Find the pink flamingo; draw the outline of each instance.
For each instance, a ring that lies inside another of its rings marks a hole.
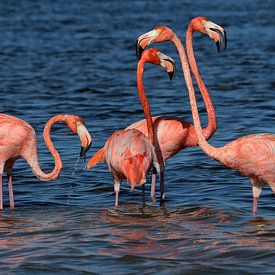
[[[146,181],[146,176],[152,165],[157,172],[160,172],[160,169],[153,145],[154,141],[154,132],[152,119],[149,106],[144,89],[142,78],[145,63],[148,62],[162,66],[168,73],[171,79],[174,75],[174,64],[173,60],[156,49],[149,49],[143,53],[141,60],[138,64],[137,73],[137,77],[138,91],[145,115],[146,116],[148,140],[143,133],[135,129],[127,129],[115,132],[109,138],[103,147],[92,157],[86,166],[86,170],[99,163],[106,162],[113,176],[114,180],[115,204],[117,208],[121,181],[125,179],[129,180],[131,184],[131,191],[137,183],[141,184],[144,192],[144,184]]]
[[[84,156],[91,144],[91,137],[84,124],[83,119],[77,116],[65,114],[57,115],[49,119],[44,128],[43,136],[46,144],[53,157],[55,164],[55,166],[51,173],[46,173],[41,170],[38,160],[37,145],[37,140],[35,131],[30,124],[16,117],[3,114],[0,114],[0,135],[1,139],[0,150],[0,209],[3,209],[2,188],[2,177],[4,169],[7,173],[8,177],[9,194],[10,202],[10,207],[14,209],[14,199],[12,183],[12,172],[13,166],[16,160],[22,157],[27,161],[36,177],[42,181],[48,181],[56,179],[62,171],[62,162],[59,154],[52,143],[50,136],[50,132],[53,125],[60,122],[66,123],[69,128],[74,133],[78,135],[81,141],[81,149],[80,156]]]
[[[274,194],[275,192],[275,134],[269,133],[254,134],[242,137],[235,140],[222,147],[217,148],[211,145],[207,142],[202,130],[192,80],[188,66],[187,58],[185,52],[183,52],[182,59],[185,79],[189,94],[192,113],[198,143],[202,150],[210,157],[220,162],[226,166],[234,169],[246,176],[250,178],[252,186],[253,196],[253,215],[256,215],[258,202],[264,183],[268,183]],[[203,30],[206,24],[209,26],[208,20],[202,16],[196,23],[195,27]],[[187,48],[187,53],[188,57],[193,55],[189,48]],[[190,65],[192,62],[192,58],[188,58]],[[213,34],[212,32],[213,39],[217,39]],[[191,40],[191,36],[186,38]]]
[[[110,171],[111,171],[114,181],[115,207],[118,207],[118,200],[121,182],[124,179],[130,182],[132,191],[137,183],[144,185],[148,171],[150,170],[152,163],[159,171],[157,164],[153,146],[147,138],[139,131],[135,129],[129,129],[127,130],[120,130],[113,133],[108,139],[104,147],[99,150],[89,161],[86,166],[87,170],[96,165],[97,163],[106,162]]]
[[[198,145],[194,127],[191,123],[187,122],[183,119],[169,116],[158,116],[153,118],[155,131],[157,136],[155,140],[155,146],[157,155],[160,165],[184,148],[193,147]],[[218,52],[222,46],[226,49],[226,34],[223,28],[203,17],[198,17],[191,20],[191,21],[188,27],[186,37],[186,45],[189,50],[190,66],[202,95],[205,104],[208,117],[208,125],[203,130],[203,134],[206,139],[211,138],[217,127],[215,110],[208,92],[202,80],[198,70],[194,55],[192,43],[192,35],[194,31],[197,31],[206,34],[216,42]],[[155,42],[171,41],[176,47],[180,55],[183,71],[185,70],[183,61],[185,53],[182,43],[175,33],[169,28],[165,26],[159,26],[137,38],[137,56],[139,58],[144,48],[149,45]],[[136,128],[148,136],[145,120],[141,120],[127,127],[127,129]],[[153,172],[151,191],[151,196],[154,196],[155,180],[155,176]],[[164,186],[161,186],[161,198],[164,199]],[[197,23],[201,20],[203,20],[203,25]]]

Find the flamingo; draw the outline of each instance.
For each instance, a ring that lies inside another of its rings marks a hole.
[[[37,145],[37,140],[35,131],[32,126],[23,120],[16,117],[3,114],[0,114],[0,209],[3,209],[2,188],[2,177],[4,170],[7,171],[8,179],[10,207],[14,209],[14,199],[12,183],[12,172],[15,161],[21,157],[25,159],[31,168],[35,176],[42,181],[48,181],[56,179],[60,175],[62,168],[62,162],[59,154],[55,148],[50,137],[50,132],[53,125],[60,122],[64,122],[72,132],[78,135],[81,141],[81,149],[80,156],[84,156],[90,147],[91,143],[91,137],[88,131],[84,125],[83,119],[75,115],[63,114],[57,115],[49,119],[44,128],[43,136],[46,144],[53,157],[55,164],[55,166],[51,173],[46,173],[41,170],[38,160]]]
[[[137,77],[138,91],[146,118],[146,122],[148,137],[147,139],[144,134],[135,129],[127,129],[118,131],[112,134],[106,142],[104,147],[99,150],[89,161],[86,166],[87,170],[99,163],[106,162],[113,176],[114,180],[115,204],[117,208],[121,181],[125,179],[129,180],[131,184],[131,189],[132,191],[137,183],[141,184],[144,192],[144,185],[148,172],[152,166],[155,171],[161,173],[161,169],[155,153],[154,145],[154,134],[153,123],[148,102],[146,96],[142,80],[144,70],[144,66],[146,62],[159,65],[165,69],[168,73],[171,80],[174,76],[174,64],[173,60],[156,49],[149,49],[144,52],[141,59],[138,64],[137,73]]]
[[[103,160],[107,163],[108,167],[112,174],[114,181],[115,207],[118,207],[118,203],[121,181],[126,178],[131,183],[131,192],[135,187],[137,183],[138,183],[144,186],[147,174],[151,167],[152,164],[158,172],[159,169],[155,155],[154,148],[148,139],[139,131],[135,129],[129,129],[127,130],[120,130],[113,133],[108,139],[104,147],[99,150],[95,156],[90,159],[86,166],[86,171]]]
[[[182,52],[182,63],[186,85],[188,90],[192,114],[197,140],[200,147],[208,156],[218,161],[226,166],[234,169],[250,179],[252,185],[253,201],[253,215],[256,215],[258,202],[264,184],[267,182],[275,194],[275,134],[269,133],[252,134],[237,139],[222,147],[215,147],[209,144],[206,139],[202,129],[194,90],[192,80],[188,66],[188,59],[191,66],[192,61],[191,57],[187,59],[185,52]],[[195,27],[205,31],[207,34],[209,31],[213,39],[218,39],[212,28],[216,29],[216,27],[212,27],[205,17],[200,17],[196,23]],[[187,48],[187,55],[192,57],[192,52],[190,52],[190,48]],[[191,39],[190,35],[187,39]]]
[[[198,145],[196,136],[194,126],[190,123],[181,118],[169,116],[157,116],[153,118],[154,126],[157,137],[155,143],[157,156],[161,165],[163,163],[183,149],[196,146]],[[205,104],[208,117],[208,125],[202,130],[204,136],[207,140],[210,139],[215,132],[217,127],[216,116],[214,108],[209,94],[199,73],[197,65],[195,60],[192,42],[192,35],[194,31],[197,31],[207,35],[216,42],[218,53],[222,47],[226,48],[227,41],[225,32],[223,28],[204,17],[198,17],[191,20],[188,27],[186,35],[186,45],[189,50],[189,54],[190,66],[202,95]],[[136,47],[137,56],[139,59],[145,47],[155,42],[171,41],[176,47],[179,53],[181,60],[183,72],[184,72],[184,56],[185,54],[183,46],[180,40],[172,30],[166,26],[157,26],[152,30],[138,37]],[[145,120],[141,120],[127,127],[127,129],[136,128],[148,136]],[[154,196],[155,176],[153,172],[151,191],[151,196]],[[164,185],[161,189],[161,199],[165,199],[164,189]],[[204,24],[199,24],[200,20],[202,20]],[[157,154],[159,150],[161,154]],[[189,71],[189,66],[186,67]]]

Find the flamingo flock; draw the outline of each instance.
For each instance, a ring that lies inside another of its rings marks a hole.
[[[113,177],[114,182],[115,206],[119,206],[119,194],[122,180],[128,180],[132,191],[138,183],[142,186],[143,193],[148,174],[152,171],[151,192],[151,200],[155,201],[156,180],[159,176],[160,194],[160,201],[165,201],[165,162],[184,148],[198,146],[210,157],[225,165],[238,171],[249,178],[252,186],[253,202],[252,214],[256,215],[259,198],[264,184],[268,183],[275,195],[275,134],[269,133],[253,134],[239,138],[222,147],[211,146],[208,141],[217,130],[217,122],[215,110],[208,91],[202,79],[197,66],[193,48],[193,33],[197,31],[206,35],[216,43],[218,53],[222,49],[226,49],[227,43],[226,33],[222,27],[214,23],[205,17],[196,17],[190,21],[186,33],[186,52],[181,41],[174,31],[166,26],[157,26],[152,30],[139,36],[136,42],[136,53],[138,60],[136,77],[138,94],[145,118],[130,125],[125,129],[114,132],[107,140],[104,147],[100,148],[87,163],[85,169],[89,169],[100,163],[106,163]],[[35,176],[42,181],[48,181],[56,179],[62,171],[62,160],[51,139],[50,134],[53,125],[60,122],[65,123],[72,132],[78,135],[81,143],[80,157],[85,156],[91,145],[93,139],[85,126],[83,119],[75,115],[67,114],[60,114],[50,118],[45,125],[43,135],[47,147],[52,155],[55,165],[52,171],[48,173],[43,172],[38,161],[37,142],[35,131],[30,124],[18,118],[0,113],[0,209],[3,209],[2,175],[4,171],[7,173],[10,204],[11,209],[15,207],[14,202],[12,172],[15,161],[21,157],[26,160]],[[171,41],[175,46],[179,54],[183,74],[188,92],[193,120],[192,124],[179,117],[160,115],[152,117],[143,82],[144,68],[146,63],[160,65],[168,74],[171,81],[175,75],[175,64],[173,59],[154,48],[147,48],[150,44]],[[201,125],[191,72],[201,93],[206,109],[209,123],[203,129]]]

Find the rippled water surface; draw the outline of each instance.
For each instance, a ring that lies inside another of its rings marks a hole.
[[[137,36],[161,24],[169,25],[183,40],[188,22],[191,18],[202,15],[223,26],[228,33],[228,50],[218,55],[214,44],[208,37],[198,34],[194,35],[194,45],[201,74],[211,94],[218,118],[218,129],[210,143],[219,147],[240,136],[260,132],[275,132],[274,121],[275,101],[274,92],[275,82],[274,1],[187,1],[70,1],[60,0],[56,1],[0,1],[0,76],[1,112],[26,120],[35,128],[38,136],[39,158],[44,171],[50,171],[53,167],[53,161],[43,142],[42,133],[45,122],[52,116],[59,113],[72,113],[83,117],[93,137],[93,144],[87,156],[92,156],[114,130],[124,128],[143,117],[136,90],[135,73],[136,69],[135,42]],[[166,204],[160,207],[158,201],[151,205],[149,198],[149,186],[147,186],[145,203],[139,186],[132,193],[125,181],[120,195],[120,205],[118,209],[113,208],[114,200],[112,178],[104,163],[88,171],[83,170],[84,160],[77,162],[80,146],[78,139],[64,125],[56,125],[51,133],[65,165],[61,175],[55,182],[44,183],[37,180],[24,160],[17,161],[14,170],[15,209],[9,209],[7,178],[4,174],[4,209],[0,214],[0,258],[1,274],[64,273],[82,274],[86,273],[117,274],[142,273],[179,274],[196,272],[202,274],[275,273],[275,238],[274,197],[269,187],[265,186],[259,204],[258,217],[251,216],[252,194],[249,179],[209,158],[198,148],[190,148],[182,151],[167,162],[166,175]],[[189,101],[181,72],[177,52],[171,43],[154,45],[175,59],[178,70],[176,80],[170,83],[165,73],[155,66],[147,65],[144,80],[153,115],[162,114],[182,117],[192,122]],[[198,95],[203,123],[207,121],[201,99]]]

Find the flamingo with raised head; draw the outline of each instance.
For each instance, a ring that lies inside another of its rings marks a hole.
[[[235,140],[222,147],[217,148],[211,145],[207,142],[202,129],[199,116],[196,99],[187,59],[185,52],[183,52],[182,58],[185,79],[189,95],[194,125],[198,143],[202,150],[210,157],[220,162],[226,166],[234,169],[246,176],[250,178],[252,186],[253,198],[253,215],[256,215],[258,202],[264,183],[268,183],[274,194],[275,192],[275,134],[267,133],[254,134],[242,137]],[[196,28],[204,29],[206,24],[209,25],[202,16],[196,23]],[[187,47],[187,53],[188,57],[193,54]],[[215,40],[216,39],[213,32],[210,27],[209,31]],[[192,59],[188,58],[191,65],[192,63]],[[190,35],[188,39],[191,39]]]
[[[146,119],[146,124],[148,136],[148,140],[143,133],[135,129],[127,129],[115,132],[110,137],[102,148],[91,158],[86,167],[88,169],[99,163],[107,162],[109,169],[112,173],[114,180],[115,206],[118,206],[118,199],[121,181],[125,179],[129,180],[131,184],[131,189],[133,189],[137,183],[141,184],[144,192],[144,184],[146,180],[147,174],[151,167],[152,162],[153,164],[153,169],[162,175],[160,165],[156,157],[155,150],[153,146],[155,138],[153,123],[148,102],[146,96],[142,79],[145,63],[148,62],[159,65],[165,69],[169,75],[170,79],[173,79],[175,73],[173,60],[156,49],[149,49],[143,53],[142,57],[138,64],[137,73],[137,77],[138,91]]]
[[[10,199],[10,207],[14,209],[14,199],[12,181],[12,173],[14,162],[22,156],[30,166],[35,176],[42,181],[48,181],[56,179],[60,175],[62,168],[62,162],[59,154],[53,144],[50,136],[50,132],[53,125],[60,122],[64,122],[72,132],[78,135],[81,141],[81,149],[80,156],[84,156],[90,147],[92,140],[90,135],[84,124],[83,119],[75,115],[63,114],[57,115],[49,119],[44,128],[43,137],[48,148],[53,157],[55,165],[54,169],[48,173],[43,172],[40,167],[38,159],[37,146],[37,140],[35,131],[31,125],[24,121],[16,117],[3,114],[0,114],[0,192],[0,209],[3,209],[2,176],[5,169],[8,175],[9,197]]]
[[[156,117],[153,117],[155,132],[157,137],[155,142],[157,155],[160,163],[165,161],[185,148],[197,146],[198,144],[195,132],[194,126],[190,123],[181,118],[169,116],[160,116]],[[191,69],[202,95],[205,104],[208,117],[208,125],[202,130],[204,137],[208,140],[215,133],[217,126],[215,110],[206,87],[199,73],[197,65],[195,60],[192,42],[192,35],[194,31],[197,31],[207,35],[216,42],[218,52],[222,47],[226,48],[227,41],[225,32],[223,28],[204,17],[197,17],[190,21],[187,31],[186,38],[186,45],[188,49]],[[138,37],[136,47],[137,56],[139,59],[145,47],[155,42],[171,41],[176,47],[180,56],[183,72],[187,68],[189,71],[189,66],[184,65],[185,52],[182,43],[176,34],[169,28],[165,26],[157,26],[152,30]],[[147,136],[147,128],[144,120],[141,120],[127,127],[127,128],[134,128],[140,130]],[[164,199],[164,187],[161,187],[161,198]],[[152,182],[152,189],[155,185],[155,177],[153,173]],[[153,196],[155,191],[151,189],[151,194]],[[158,154],[158,149],[160,150],[161,154]],[[203,20],[203,24],[198,23]]]

